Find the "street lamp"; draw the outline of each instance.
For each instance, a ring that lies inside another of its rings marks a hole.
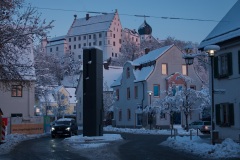
[[[151,129],[151,125],[153,120],[153,116],[152,113],[148,113],[148,119],[149,117],[148,122],[150,125],[150,131]],[[148,94],[150,99],[150,105],[149,109],[151,109],[151,97],[153,93],[152,91],[147,91]]]
[[[211,63],[211,142],[213,145],[215,144],[213,131],[215,130],[214,115],[214,56],[216,51],[220,50],[220,47],[216,45],[209,45],[204,47],[204,51],[207,52],[209,57],[210,57]],[[184,48],[187,54],[183,55],[183,59],[184,58],[187,65],[189,65],[193,64],[193,61],[195,57],[199,55],[200,54],[194,54],[193,55],[191,46],[187,46]]]

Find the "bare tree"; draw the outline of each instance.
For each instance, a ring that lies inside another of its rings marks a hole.
[[[40,18],[40,14],[38,14],[36,9],[29,6],[27,8],[23,8],[24,0],[1,0],[0,5],[0,59],[0,69],[1,89],[8,89],[13,81],[19,83],[24,86],[25,85],[29,85],[34,78],[33,58],[30,56],[32,52],[32,46],[37,39],[45,35],[48,29],[52,29],[52,21],[48,23]]]

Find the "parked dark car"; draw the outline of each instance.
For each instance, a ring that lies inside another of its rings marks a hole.
[[[189,124],[189,129],[198,129],[203,133],[210,133],[211,127],[211,122],[209,121],[195,121]]]
[[[55,138],[57,136],[67,136],[71,137],[73,135],[77,135],[77,132],[78,128],[77,124],[75,120],[71,118],[61,118],[54,122],[52,127],[51,128],[51,134],[52,138]]]

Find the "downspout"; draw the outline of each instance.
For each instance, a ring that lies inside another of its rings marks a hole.
[[[28,86],[28,115],[30,118],[30,88]]]

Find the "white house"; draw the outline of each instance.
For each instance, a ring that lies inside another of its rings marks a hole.
[[[240,132],[240,99],[238,91],[240,90],[239,82],[240,74],[240,19],[239,15],[240,5],[240,1],[237,1],[233,7],[230,10],[216,26],[209,34],[200,44],[200,49],[202,49],[206,46],[215,44],[220,46],[220,51],[217,52],[214,58],[214,90],[221,90],[226,91],[222,94],[214,93],[214,116],[213,118],[216,123],[215,128],[219,133],[219,139],[231,138],[235,140],[239,140]]]
[[[146,120],[144,116],[142,111],[146,106],[150,106],[154,107],[152,103],[155,99],[163,98],[167,95],[160,91],[167,90],[169,85],[173,85],[175,81],[168,77],[179,73],[189,76],[196,81],[192,84],[187,84],[188,86],[193,88],[200,89],[201,87],[201,83],[195,73],[192,66],[187,66],[184,61],[182,57],[182,52],[179,48],[174,45],[170,45],[154,50],[135,60],[126,62],[123,68],[123,72],[118,78],[112,85],[116,95],[116,100],[114,104],[114,117],[117,127],[141,127],[147,125]],[[162,117],[158,114],[155,120],[156,125],[163,127],[169,127],[170,123],[170,119],[169,115]],[[152,96],[148,95],[149,91],[153,92]],[[175,85],[181,85],[176,83],[175,83]]]

